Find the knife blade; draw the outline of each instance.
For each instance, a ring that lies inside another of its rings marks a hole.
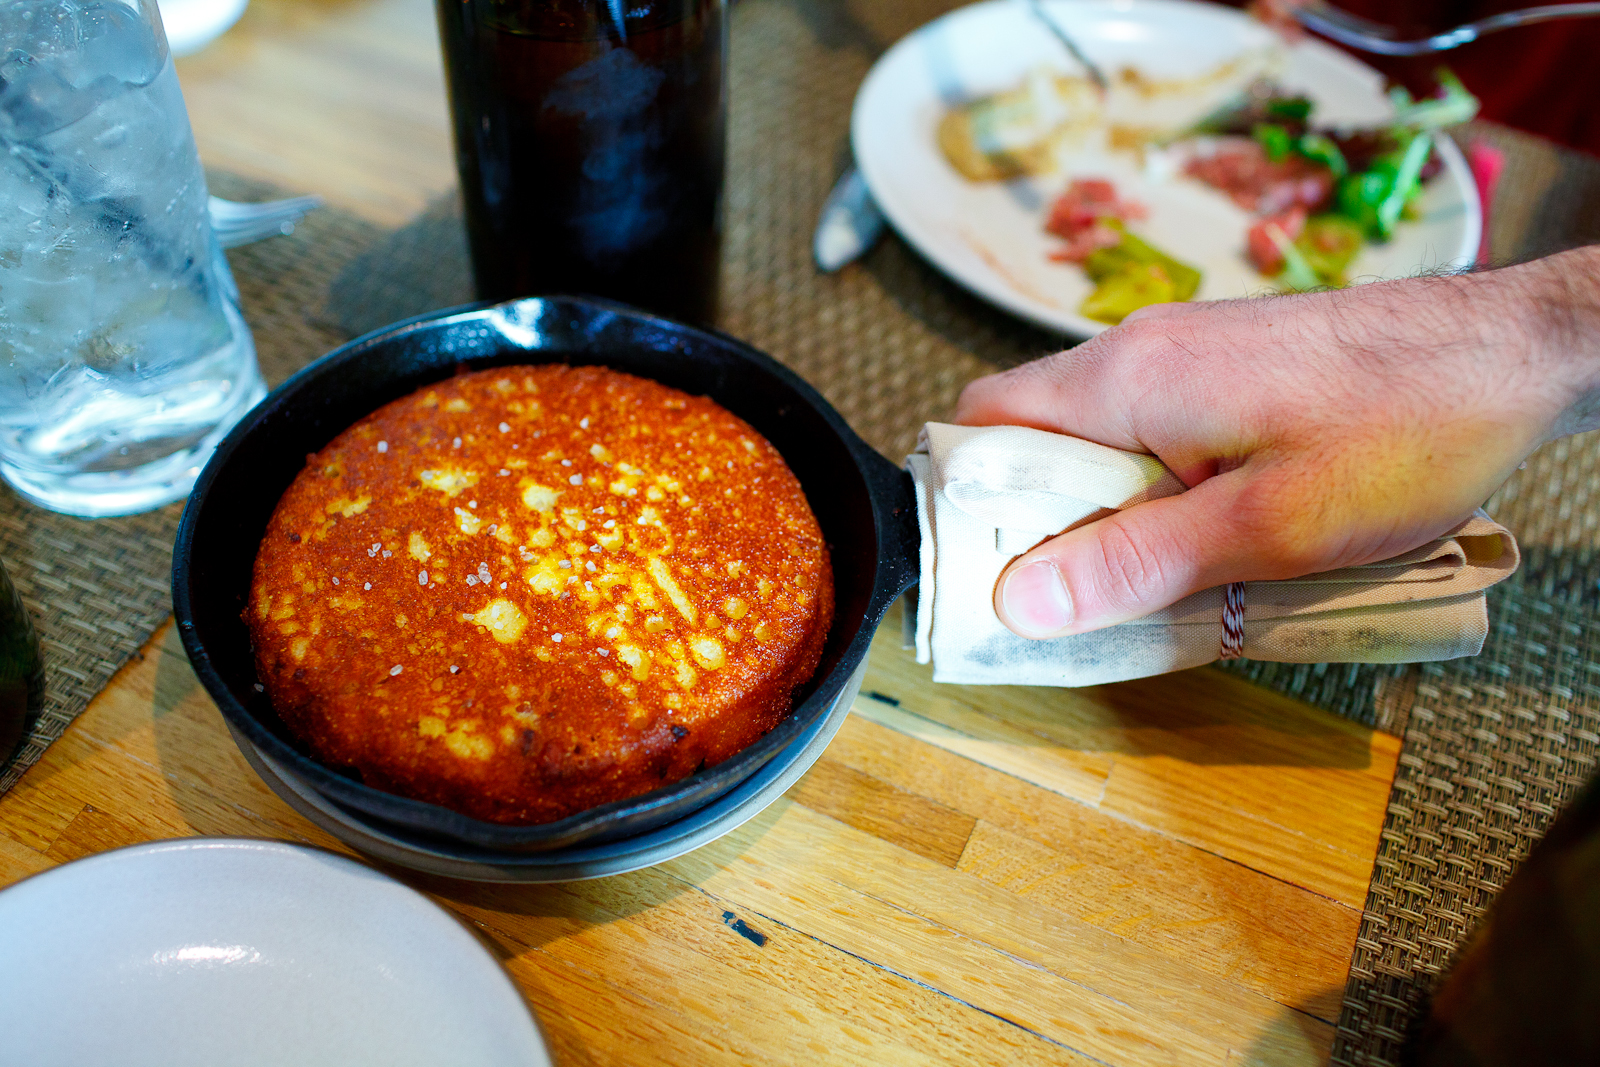
[[[877,242],[885,227],[885,220],[858,170],[852,166],[840,179],[828,197],[820,214],[813,241],[813,252],[818,268],[825,273],[833,273],[862,256]]]

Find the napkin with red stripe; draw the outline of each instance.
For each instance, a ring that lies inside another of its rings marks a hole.
[[[916,485],[922,548],[916,639],[918,662],[933,662],[935,681],[966,684],[1089,685],[1154,675],[1209,663],[1222,656],[1225,588],[1205,590],[1141,619],[1088,633],[1039,641],[1016,636],[999,622],[992,605],[995,584],[1008,563],[1040,541],[1132,505],[1185,491],[1183,484],[1155,458],[1021,426],[971,428],[929,422],[907,464]],[[1244,587],[1242,656],[1269,661],[1403,663],[1477,655],[1487,634],[1486,589],[1514,572],[1520,559],[1513,535],[1481,511],[1440,539],[1388,560],[1281,581],[1249,582]]]

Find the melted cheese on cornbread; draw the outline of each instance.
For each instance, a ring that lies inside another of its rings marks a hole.
[[[814,670],[832,611],[832,579],[823,538],[796,479],[768,441],[710,400],[601,368],[504,367],[458,376],[388,405],[349,429],[316,455],[280,502],[259,552],[248,611],[261,678],[283,718],[323,759],[357,768],[374,784],[502,821],[537,822],[656,786],[727,757],[775,725],[789,710],[792,690]]]

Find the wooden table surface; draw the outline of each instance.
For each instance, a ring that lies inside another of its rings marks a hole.
[[[550,887],[483,887],[390,870],[468,921],[492,947],[525,993],[561,1065],[909,1063],[1312,1064],[1326,1061],[1400,742],[1208,669],[1081,691],[938,686],[901,646],[893,614],[876,638],[863,693],[824,758],[782,799],[740,830],[688,856],[629,876]],[[431,10],[426,0],[255,0],[235,31],[178,67],[205,162],[308,191],[384,225],[402,224],[455,180]],[[153,839],[199,834],[281,838],[346,851],[279,801],[250,771],[193,675],[169,624],[0,803],[0,885],[93,852]]]

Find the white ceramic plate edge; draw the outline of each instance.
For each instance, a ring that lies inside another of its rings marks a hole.
[[[20,957],[47,960],[62,973],[0,976],[26,982],[45,1000],[22,1025],[8,1026],[8,1054],[26,1054],[28,1063],[53,1064],[86,1051],[83,1046],[130,1041],[119,1060],[131,1064],[167,1063],[172,1052],[180,1063],[209,1062],[202,1049],[238,1045],[239,1062],[257,1063],[274,1048],[313,1063],[325,1043],[380,1054],[381,1035],[392,1032],[383,1013],[406,1008],[393,997],[422,994],[403,983],[404,974],[455,975],[447,986],[464,989],[489,1017],[461,1022],[486,1040],[467,1062],[549,1067],[548,1047],[525,998],[495,957],[463,922],[422,893],[349,857],[303,844],[255,838],[198,837],[146,842],[95,854],[36,873],[0,891],[1,939]],[[355,990],[347,980],[365,968],[379,978],[363,997],[347,1002],[375,1010],[354,1012],[343,1036],[311,1018],[303,1030],[291,1006],[322,982],[330,992]],[[154,1043],[142,1044],[137,1033],[99,1033],[90,1024],[130,1012],[131,1031],[148,1023]],[[242,934],[251,939],[230,951],[235,957],[250,952],[267,962],[210,963],[233,958],[209,942]],[[179,1038],[169,1029],[184,1017],[200,1020],[189,1037]],[[55,984],[81,990],[89,1004],[49,993]],[[153,946],[172,951],[157,952],[155,967],[143,956],[124,954]],[[17,1008],[15,989],[0,1005],[0,1018]],[[274,1036],[264,1047],[250,1038],[251,1026]],[[405,943],[393,941],[387,925],[412,932]],[[79,951],[72,947],[72,931],[89,940]],[[281,1003],[262,992],[284,989]],[[335,952],[321,965],[317,953]]]
[[[177,57],[184,57],[199,51],[233,26],[244,13],[249,0],[167,0],[160,6],[164,29],[172,54]]]
[[[1018,0],[986,0],[947,13],[902,37],[876,61],[857,92],[851,118],[851,141],[856,164],[875,200],[892,226],[922,257],[973,294],[1042,328],[1076,338],[1087,338],[1110,327],[1055,307],[1022,291],[1028,284],[1005,276],[997,263],[985,262],[982,252],[960,252],[944,247],[937,227],[927,224],[874,152],[869,149],[869,109],[888,87],[896,60],[918,45],[922,34],[935,33],[942,22],[1016,8]],[[1459,244],[1446,256],[1434,255],[1429,269],[1463,269],[1474,262],[1482,233],[1482,214],[1472,174],[1455,143],[1447,136],[1436,138],[1444,170],[1465,210]],[[1249,17],[1234,9],[1186,0],[1073,0],[1073,6],[1096,7],[1126,13],[1135,10],[1191,7],[1245,22]],[[1381,74],[1340,50],[1312,38],[1295,45],[1323,65],[1340,69],[1351,79],[1382,85]],[[1270,284],[1262,278],[1260,291],[1266,291]]]

